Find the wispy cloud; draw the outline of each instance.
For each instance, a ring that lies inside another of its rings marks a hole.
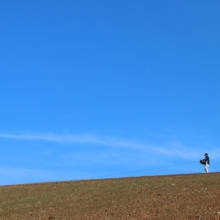
[[[130,141],[124,140],[117,138],[90,136],[92,135],[68,135],[46,134],[18,134],[20,135],[14,134],[0,134],[0,138],[14,139],[19,140],[37,140],[53,142],[57,142],[77,144],[93,144],[106,146],[136,149],[139,150],[144,151],[151,154],[161,155],[174,157],[185,158],[195,158],[199,155],[199,151],[190,147],[185,146],[177,141],[171,141],[163,145],[151,144],[147,144],[139,143],[135,141]]]
[[[116,138],[100,137],[88,135],[67,135],[47,134],[23,134],[19,135],[11,134],[0,134],[0,138],[14,139],[21,140],[40,140],[44,141],[57,142],[76,143],[84,143],[97,144],[111,146],[131,147],[136,148],[142,148],[147,146],[136,144],[122,140],[117,140]]]
[[[121,166],[122,170],[128,165],[128,170],[138,170],[142,167],[147,168],[165,166],[175,164],[176,159],[182,163],[197,161],[203,157],[203,153],[207,151],[201,147],[197,148],[192,146],[185,145],[176,138],[166,142],[158,144],[156,141],[152,144],[142,143],[137,141],[125,140],[121,138],[100,136],[84,135],[72,135],[44,134],[25,134],[0,134],[0,139],[5,139],[21,141],[27,141],[32,142],[37,141],[58,142],[63,144],[67,143],[71,145],[82,145],[82,149],[77,148],[74,152],[70,149],[59,151],[59,167],[63,169],[62,171],[54,169],[53,166],[57,168],[57,161],[52,161],[48,158],[50,166],[46,162],[38,168],[40,169],[19,167],[0,167],[0,174],[4,178],[0,181],[0,185],[11,183],[15,184],[19,183],[45,181],[50,181],[67,180],[71,177],[73,179],[90,178],[90,177],[103,175],[104,177],[109,173],[99,174],[96,170],[94,164],[98,164],[107,167],[112,166],[113,172],[111,173],[118,173],[113,170]],[[212,159],[217,159],[220,155],[220,150],[214,147],[207,152],[210,154]],[[194,167],[185,165],[184,168],[175,167],[175,169],[182,169],[188,173]],[[90,149],[90,145],[95,145],[103,146],[103,148]],[[131,169],[131,164],[138,168]],[[46,166],[49,170],[44,170]],[[60,161],[62,161],[62,166],[60,165]],[[73,171],[69,168],[73,168],[74,167]],[[58,176],[61,179],[57,179]],[[198,161],[198,166],[200,166]],[[195,168],[196,173],[197,168]]]

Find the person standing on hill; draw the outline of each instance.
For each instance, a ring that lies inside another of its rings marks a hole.
[[[210,165],[210,160],[207,152],[206,154],[205,152],[204,157],[205,155],[205,159],[200,160],[200,163],[204,165],[205,165],[205,170],[207,174],[208,172],[208,168]]]

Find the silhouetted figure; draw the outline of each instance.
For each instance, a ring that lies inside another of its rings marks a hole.
[[[208,172],[208,168],[210,165],[210,160],[207,152],[206,154],[205,152],[204,157],[205,155],[205,159],[200,160],[200,163],[204,165],[205,165],[205,170],[207,174]]]

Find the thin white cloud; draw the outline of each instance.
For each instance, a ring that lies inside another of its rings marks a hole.
[[[23,134],[19,135],[15,134],[0,134],[0,138],[28,141],[35,141],[39,140],[41,141],[56,142],[74,144],[91,144],[110,147],[108,149],[104,148],[104,151],[101,150],[97,152],[92,150],[84,151],[84,150],[71,153],[71,151],[61,153],[62,163],[63,168],[69,168],[73,166],[72,160],[78,162],[87,161],[87,164],[91,164],[98,163],[104,165],[118,166],[119,167],[123,164],[124,167],[133,164],[140,167],[148,168],[164,166],[170,166],[174,163],[172,159],[177,159],[183,163],[194,161],[198,161],[198,167],[199,165],[199,159],[203,159],[203,153],[207,151],[201,147],[197,148],[189,146],[186,146],[176,139],[170,141],[163,144],[156,144],[152,145],[140,143],[133,141],[123,140],[118,138],[102,137],[87,135],[68,135],[46,134],[28,134]],[[13,184],[29,182],[48,181],[68,180],[71,176],[74,179],[79,179],[87,177],[96,177],[100,175],[95,172],[87,171],[62,171],[38,169],[31,169],[15,167],[0,167],[0,175],[4,178],[0,181],[0,185],[9,184],[7,183]],[[220,157],[220,151],[216,148],[210,148],[209,153],[214,160]],[[194,166],[189,166],[185,165],[184,168],[178,167],[174,169],[181,169],[185,170],[190,169],[192,170]],[[123,148],[123,150],[112,150],[111,148]],[[195,172],[197,172],[197,168],[195,168]],[[58,175],[59,179],[56,179]],[[104,178],[105,174],[103,174]]]
[[[153,145],[143,144],[135,142],[123,140],[120,140],[116,138],[102,137],[93,136],[89,135],[68,135],[46,134],[23,134],[19,135],[13,134],[0,134],[0,138],[14,139],[19,140],[37,140],[55,142],[63,142],[75,144],[95,144],[114,147],[120,147],[141,150],[154,155],[161,155],[174,157],[187,159],[192,158],[197,158],[201,153],[201,149],[192,149],[192,147],[187,147],[177,141],[171,141],[168,143],[164,143],[164,146],[157,145]]]
[[[118,147],[116,146],[125,147],[138,148],[143,149],[150,148],[145,145],[132,143],[133,142],[128,142],[123,140],[119,140],[114,138],[100,137],[88,135],[66,135],[46,134],[24,134],[20,135],[8,134],[0,134],[0,138],[14,139],[21,140],[38,140],[54,142],[61,142],[74,143],[72,144],[79,143],[84,143],[97,144],[109,146],[113,146]]]

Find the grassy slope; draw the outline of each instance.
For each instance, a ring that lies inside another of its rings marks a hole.
[[[211,173],[209,174],[195,174],[183,175],[161,176],[116,179],[94,180],[75,181],[31,184],[8,186],[0,186],[1,195],[0,200],[0,219],[96,219],[203,219],[220,219],[220,173]]]

